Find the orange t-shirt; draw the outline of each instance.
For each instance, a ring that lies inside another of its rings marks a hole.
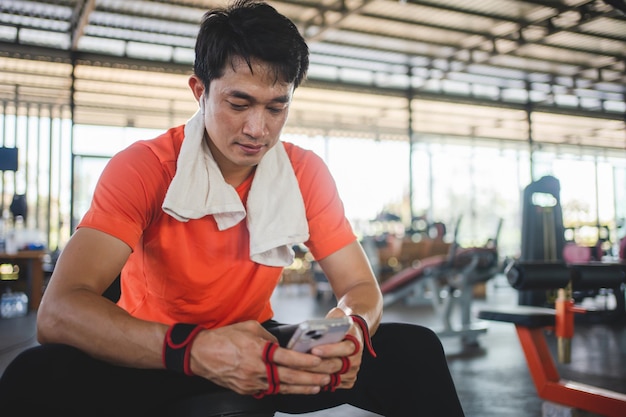
[[[263,322],[273,317],[270,298],[282,272],[281,267],[271,267],[255,263],[249,259],[249,235],[245,220],[227,230],[219,231],[212,215],[186,222],[180,222],[164,212],[161,207],[167,190],[176,170],[176,162],[184,136],[184,126],[179,126],[152,140],[136,142],[113,157],[103,172],[95,191],[91,206],[78,226],[96,229],[118,238],[128,244],[133,251],[122,271],[120,305],[135,317],[170,324],[178,322],[196,323],[211,328],[251,319]],[[290,143],[280,142],[275,146],[284,146],[291,162],[304,200],[309,229],[310,239],[304,243],[316,259],[322,259],[355,240],[355,236],[347,219],[333,179],[323,161],[314,153]],[[236,189],[244,204],[252,182],[252,176]],[[281,198],[270,194],[273,190],[267,190],[269,198]]]

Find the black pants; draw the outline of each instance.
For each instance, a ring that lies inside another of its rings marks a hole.
[[[169,371],[138,369],[116,366],[95,359],[74,348],[63,345],[42,345],[24,351],[8,366],[0,381],[0,411],[3,416],[12,417],[59,416],[70,417],[88,416],[117,417],[159,416],[165,405],[187,396],[224,389],[200,377],[190,377]],[[382,323],[372,341],[378,358],[372,358],[366,351],[355,388],[348,390],[340,390],[312,395],[280,395],[268,396],[262,401],[272,401],[279,412],[298,414],[324,409],[347,403],[359,408],[390,417],[460,417],[464,415],[450,374],[440,340],[431,330],[417,325]]]

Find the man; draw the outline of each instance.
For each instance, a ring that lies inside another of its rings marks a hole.
[[[377,282],[344,214],[342,203],[327,168],[315,154],[279,140],[295,90],[305,78],[308,65],[308,48],[293,23],[266,4],[244,0],[206,13],[197,38],[195,65],[188,83],[200,109],[184,126],[175,127],[154,140],[137,142],[113,157],[101,177],[90,208],[60,256],[38,312],[38,339],[43,345],[22,353],[7,369],[0,383],[0,409],[24,409],[22,416],[45,411],[50,415],[155,416],[166,404],[191,394],[225,389],[275,402],[278,411],[304,412],[347,403],[388,416],[463,416],[439,341],[431,331],[414,325],[381,324],[382,300]],[[267,330],[274,327],[270,298],[283,270],[293,259],[292,244],[305,242],[329,279],[338,302],[326,317],[352,316],[354,323],[344,341],[315,347],[309,354],[278,347],[276,338]],[[116,304],[100,296],[121,272],[121,298]]]

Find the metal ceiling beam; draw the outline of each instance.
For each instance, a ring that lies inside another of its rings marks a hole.
[[[330,29],[339,27],[342,21],[343,21],[352,15],[357,14],[369,3],[374,0],[361,0],[361,3],[355,7],[349,8],[346,4],[345,0],[338,0],[334,5],[340,5],[331,10],[327,7],[316,7],[318,14],[313,18],[306,21],[299,22],[303,27],[303,35],[308,42],[315,42],[321,39],[324,33]],[[340,17],[330,22],[326,17],[326,13],[331,11],[340,13]],[[314,26],[317,26],[317,30],[314,34],[309,34],[309,29]]]
[[[450,11],[472,16],[495,19],[503,21],[514,22],[508,16],[498,13],[498,9],[494,8],[487,12],[482,13],[473,11],[466,8],[448,5],[436,0],[405,0],[407,3],[424,6],[428,6],[438,10]],[[600,0],[588,0],[583,4],[572,6],[568,5],[561,0],[519,0],[518,3],[522,4],[527,4],[555,9],[560,13],[567,11],[576,11],[579,7],[594,4]],[[619,17],[620,15],[616,13],[612,13],[608,15],[604,14],[605,17]],[[464,4],[471,4],[475,2],[467,2]],[[624,0],[614,0],[619,2]],[[602,2],[607,2],[606,0]]]
[[[625,17],[626,15],[626,1],[622,0],[603,0],[605,4],[606,3],[610,5],[621,12]]]
[[[79,0],[77,2],[72,15],[71,24],[71,50],[77,50],[80,39],[84,34],[85,29],[89,22],[89,17],[96,6],[96,0]]]
[[[513,68],[505,67],[489,62],[489,60],[483,61],[477,61],[471,51],[487,52],[483,50],[475,48],[466,50],[470,53],[467,58],[464,58],[461,53],[465,49],[455,48],[456,52],[452,56],[448,57],[454,59],[454,62],[464,65],[465,67],[476,63],[488,65],[495,68],[500,68],[508,70]],[[609,69],[609,68],[588,65],[574,64],[560,60],[544,58],[539,61],[558,65],[578,67],[579,71],[591,70],[594,74],[598,75],[598,70]],[[580,74],[574,78],[587,80],[594,83],[605,82],[600,76],[590,77]],[[530,62],[539,60],[538,59],[520,55],[515,53],[509,53],[507,55],[526,60]],[[330,44],[360,48],[360,47],[350,43],[330,42],[325,43]],[[562,76],[565,74],[556,71],[552,72],[544,72],[545,74],[555,76]],[[368,47],[368,49],[384,53],[390,51],[379,48]],[[350,32],[366,35],[371,35],[369,32],[352,30]],[[393,52],[406,55],[408,57],[420,57],[420,56],[408,54],[400,51]],[[576,50],[572,48],[567,49],[553,46],[550,46],[558,49],[567,50],[574,53]],[[443,57],[437,56],[429,56],[428,59],[444,59]],[[452,47],[444,43],[438,43],[437,45],[443,47]],[[616,58],[614,62],[622,61],[625,58]],[[589,51],[577,51],[579,52],[590,53]],[[435,44],[435,42],[427,42],[430,44]],[[378,63],[385,63],[382,60]],[[407,38],[404,40],[413,40]]]
[[[77,64],[96,66],[104,66],[114,68],[118,68],[157,72],[164,72],[176,74],[190,74],[192,67],[188,64],[163,61],[144,60],[119,56],[106,55],[87,52],[75,51],[74,55]],[[70,51],[65,51],[54,48],[49,48],[37,46],[30,46],[26,48],[22,45],[15,43],[0,42],[0,57],[4,56],[14,58],[56,62],[61,61],[69,64],[72,62]]]
[[[566,27],[556,27],[550,24],[552,19],[565,11],[574,11],[582,13],[581,9],[597,0],[592,0],[582,5],[574,6],[567,6],[559,2],[531,1],[526,2],[555,9],[555,15],[540,21],[522,21],[505,17],[496,13],[478,13],[457,7],[444,6],[440,4],[426,1],[412,1],[412,3],[437,9],[460,13],[474,17],[494,19],[515,25],[515,29],[503,36],[495,36],[488,33],[454,28],[439,24],[420,22],[418,26],[465,34],[469,36],[478,36],[484,39],[482,44],[495,45],[499,39],[525,44],[523,37],[523,33],[530,25],[544,27],[549,31],[548,36],[563,31],[582,34],[586,36],[595,36],[582,32],[573,30],[582,24],[601,16],[607,16],[599,14],[594,14],[583,22],[582,18],[577,24]],[[559,60],[550,60],[542,59],[542,61],[562,65],[574,65],[582,71],[586,70],[611,69],[611,66],[622,62],[626,59],[626,55],[620,54],[603,53],[600,55],[613,58],[613,62],[604,66],[576,64]],[[597,55],[598,51],[581,48],[566,47],[558,45],[552,45],[543,38],[526,44],[542,45],[568,52],[573,52]],[[438,46],[456,49],[456,55],[465,50],[470,51],[470,59],[456,58],[460,61],[464,61],[466,65],[472,63],[472,50],[484,50],[477,47],[469,48],[460,48],[456,46],[440,42]],[[359,12],[366,3],[362,3],[360,7],[353,9],[348,13],[343,12],[343,17],[333,23],[332,27],[339,27],[341,22],[348,16]],[[396,19],[387,17],[384,19],[393,22],[416,25],[414,21],[407,19]],[[579,77],[596,83],[603,81],[600,77]],[[507,54],[523,59],[533,59],[518,54],[514,51],[507,51]],[[379,18],[380,16],[368,13],[359,13],[362,17]],[[321,40],[324,30],[320,30],[315,35],[314,39]],[[354,33],[360,33],[371,36],[378,36],[374,33],[363,31]],[[491,51],[496,54],[502,54],[494,47]],[[623,40],[615,37],[607,37],[613,40]],[[346,43],[345,46],[355,46]],[[320,14],[329,9],[325,8]],[[336,12],[337,8],[330,9]],[[430,44],[436,43],[430,40]],[[404,40],[414,40],[408,38]]]
[[[134,10],[126,10],[120,11],[118,8],[106,7],[111,5],[106,3],[103,5],[98,5],[98,12],[117,14],[122,14],[126,17],[133,17],[143,19],[158,21],[162,21],[167,24],[170,23],[175,23],[168,26],[176,26],[176,24],[193,25],[197,26],[200,24],[200,20],[194,21],[186,19],[181,19],[175,16],[167,16],[167,20],[164,20],[162,16],[156,16],[152,14],[139,13]],[[172,6],[172,2],[167,0],[151,0],[150,3],[158,3]],[[110,27],[117,27],[126,29],[130,29],[120,25],[113,21],[108,22]],[[168,28],[163,28],[164,32],[155,32],[158,33],[165,33],[173,35],[177,33],[173,31],[168,31]],[[187,6],[179,4],[177,7],[193,9]],[[200,17],[202,14],[201,10],[209,10],[197,8]],[[142,31],[149,33],[156,33],[153,31],[148,31],[142,28]]]
[[[611,120],[624,121],[624,113],[611,113],[604,111],[591,111],[568,107],[560,107],[543,103],[517,103],[484,99],[457,94],[448,93],[444,94],[422,91],[415,91],[415,98],[440,102],[446,102],[456,104],[460,104],[475,105],[488,108],[500,108],[525,111],[530,104],[534,111],[551,114],[579,116],[580,117],[588,117],[606,120]],[[406,97],[406,91],[381,87],[367,86],[360,84],[342,81],[340,85],[336,83],[322,80],[308,80],[303,86],[307,86],[315,88],[322,88],[337,91],[359,92],[373,94],[395,97]]]
[[[497,36],[481,31],[453,28],[440,24],[421,22],[417,23],[408,19],[401,19],[386,17],[385,20],[397,23],[409,24],[418,27],[430,28],[447,31],[454,33],[459,33],[470,36],[478,36],[484,38],[486,42],[492,43],[500,39],[508,41],[520,42],[519,33],[530,26],[526,23],[515,20],[498,18],[498,20],[516,25],[516,29],[511,31],[505,36]],[[544,39],[530,42],[527,44],[540,44],[571,52],[578,52],[590,54],[598,54],[611,57],[617,60],[625,58],[626,54],[599,53],[598,51],[586,49],[551,45]],[[564,28],[553,29],[548,35],[567,30],[575,33],[598,38],[599,40],[604,39],[622,41],[625,39],[609,36],[603,36],[601,37],[577,31],[570,30],[580,26],[579,24]],[[455,46],[442,42],[437,42],[429,41],[430,44],[435,44],[444,47],[456,48]],[[532,23],[533,26],[546,26],[548,18],[544,21],[537,21]],[[379,16],[369,13],[362,13],[361,16],[372,18],[380,18]],[[493,18],[487,15],[471,13],[472,16],[478,17]],[[362,32],[374,36],[378,36],[370,32]],[[466,48],[457,48],[455,49],[462,50]]]

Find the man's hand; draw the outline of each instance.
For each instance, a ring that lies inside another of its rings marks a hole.
[[[191,350],[191,369],[194,374],[201,376],[241,394],[251,395],[266,391],[269,386],[267,375],[267,368],[263,359],[263,351],[268,341],[276,344],[277,339],[255,321],[248,321],[216,329],[201,331],[194,340]],[[273,354],[273,362],[276,366],[280,383],[278,394],[315,394],[331,382],[331,375],[340,371],[343,365],[341,358],[351,355],[355,350],[354,343],[349,340],[338,343],[318,346],[309,354],[278,347]],[[346,374],[341,375],[341,383],[338,388],[349,388],[353,386],[361,361],[361,349],[350,358],[350,368]],[[360,339],[359,331],[354,326],[350,331]]]
[[[332,368],[331,374],[339,371],[343,365],[342,358],[344,357],[348,359],[350,365],[348,371],[341,375],[341,383],[335,388],[344,389],[349,389],[353,387],[356,381],[358,372],[361,365],[364,346],[364,336],[356,323],[353,323],[347,334],[352,336],[356,341],[356,343],[348,338],[339,343],[318,346],[312,349],[311,353],[319,357],[324,359],[324,362],[332,362],[332,365],[326,365]],[[326,318],[341,317],[346,315],[340,308],[334,308],[327,314]]]

